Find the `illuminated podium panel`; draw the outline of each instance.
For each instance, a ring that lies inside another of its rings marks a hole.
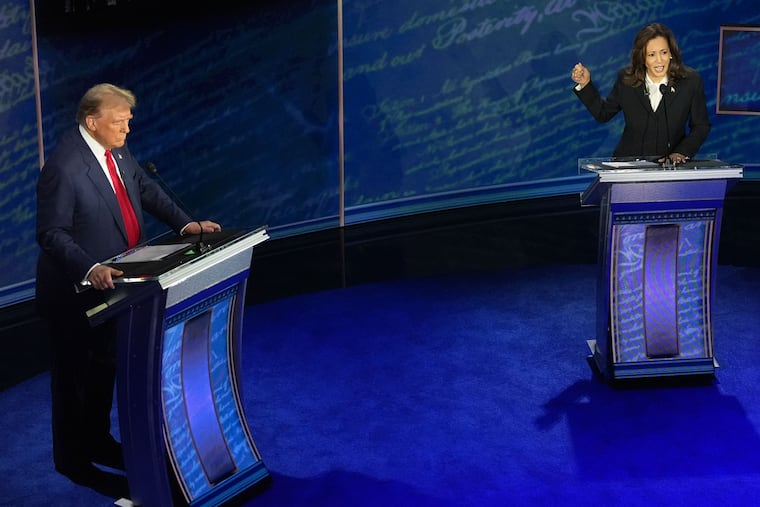
[[[125,272],[107,303],[90,311],[90,320],[95,324],[114,317],[118,321],[117,384],[119,423],[131,499],[135,505],[163,507],[178,505],[199,506],[221,505],[268,484],[270,477],[249,430],[243,409],[239,383],[241,336],[246,285],[251,266],[253,247],[268,238],[265,229],[253,231],[224,231],[199,237],[168,236],[106,261]]]
[[[580,198],[583,205],[600,205],[599,268],[597,293],[596,338],[587,341],[596,366],[609,379],[704,374],[713,374],[718,366],[713,349],[712,304],[724,194],[742,175],[742,167],[715,160],[691,161],[676,168],[665,168],[653,162],[606,159],[582,159],[579,168],[595,173],[595,178]]]

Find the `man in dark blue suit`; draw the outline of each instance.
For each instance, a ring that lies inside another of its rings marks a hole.
[[[53,451],[56,470],[78,483],[95,487],[104,474],[92,463],[123,469],[121,447],[111,435],[110,420],[115,380],[115,326],[113,322],[91,327],[85,312],[101,303],[107,290],[115,288],[113,279],[122,275],[121,271],[100,263],[144,241],[143,211],[148,212],[180,234],[196,234],[220,231],[220,225],[211,221],[194,221],[142,170],[125,144],[136,99],[130,91],[105,83],[93,86],[82,97],[76,119],[78,124],[63,136],[42,168],[37,185],[37,240],[41,249],[37,266],[36,299],[40,313],[49,326],[51,341],[51,384]],[[116,193],[122,184],[130,203],[119,203]]]

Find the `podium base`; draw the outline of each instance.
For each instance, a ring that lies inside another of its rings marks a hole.
[[[690,375],[714,375],[719,365],[715,358],[695,358],[683,359],[675,358],[653,359],[646,361],[607,364],[606,360],[600,352],[595,339],[586,340],[590,353],[589,359],[593,360],[593,364],[603,376],[609,380],[683,376]]]

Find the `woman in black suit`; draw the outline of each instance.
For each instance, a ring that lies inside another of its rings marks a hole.
[[[693,69],[683,64],[681,53],[672,31],[663,24],[653,23],[642,28],[635,37],[630,55],[631,63],[620,71],[610,94],[603,99],[591,78],[589,70],[579,62],[572,70],[572,79],[577,83],[574,92],[598,122],[607,122],[622,110],[625,118],[624,132],[612,156],[619,157],[655,157],[660,163],[668,160],[674,164],[682,163],[696,155],[711,129],[707,111],[703,82],[699,74]]]

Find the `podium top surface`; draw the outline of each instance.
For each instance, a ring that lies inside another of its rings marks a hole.
[[[156,286],[166,293],[166,308],[186,300],[200,291],[224,279],[241,273],[250,268],[252,247],[268,239],[265,227],[254,230],[223,230],[217,233],[183,237],[167,234],[103,262],[124,272],[124,276],[113,279],[117,290],[110,291],[103,303],[87,311],[87,316],[94,325],[119,312],[135,297],[150,292]]]
[[[114,279],[114,283],[123,284],[157,281],[164,287],[171,285],[173,278],[180,274],[185,277],[187,273],[202,268],[207,262],[218,262],[219,258],[235,254],[242,249],[249,248],[268,239],[265,227],[254,230],[224,229],[220,232],[193,236],[178,236],[170,233],[102,262],[124,272],[124,276]]]
[[[640,159],[624,158],[595,158],[579,159],[578,165],[580,170],[595,173],[601,182],[613,183],[659,181],[684,181],[706,179],[738,179],[743,177],[743,165],[733,164],[715,159],[694,159],[675,166],[660,164],[652,158],[645,157]]]
[[[608,158],[604,159],[578,159],[579,171],[593,173],[597,176],[581,196],[581,203],[585,205],[594,205],[599,203],[604,195],[612,185],[632,183],[672,184],[676,185],[680,182],[712,181],[717,182],[732,182],[743,178],[743,166],[738,164],[731,164],[715,159],[695,159],[676,166],[659,164],[652,158],[633,159],[629,158],[621,159]]]

